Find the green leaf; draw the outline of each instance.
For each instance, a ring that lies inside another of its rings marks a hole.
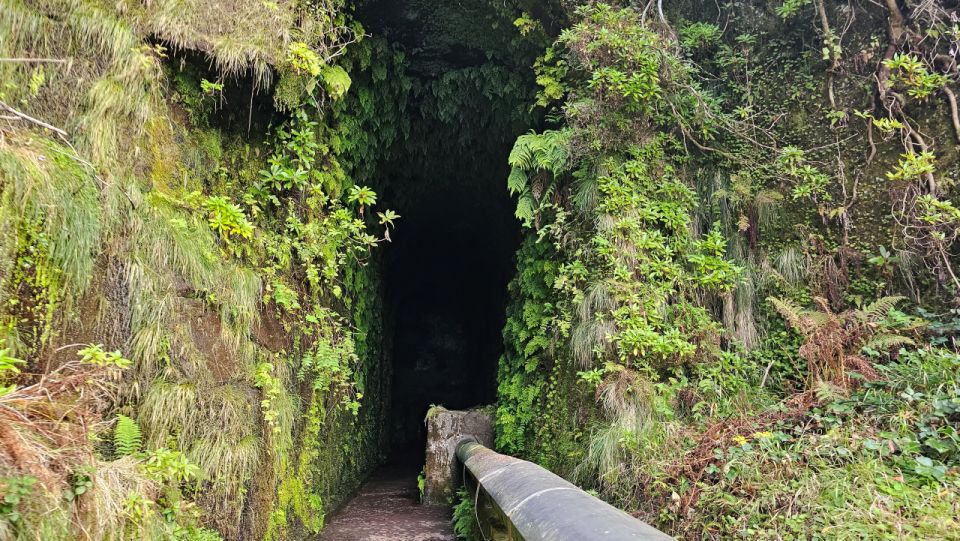
[[[524,171],[518,167],[514,166],[512,169],[507,179],[508,189],[511,195],[523,192],[527,187],[528,183],[528,178]]]
[[[350,76],[344,69],[339,66],[325,66],[321,73],[325,88],[332,99],[337,100],[341,98],[346,94],[350,87],[352,82]]]

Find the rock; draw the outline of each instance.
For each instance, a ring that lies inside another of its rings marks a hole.
[[[426,420],[427,428],[426,461],[424,471],[425,480],[422,500],[426,504],[447,504],[451,502],[462,481],[456,456],[457,445],[470,436],[483,445],[493,448],[493,415],[489,408],[463,411],[447,410],[441,407],[434,407],[428,412]]]

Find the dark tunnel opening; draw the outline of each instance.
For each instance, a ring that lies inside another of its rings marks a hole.
[[[514,215],[516,205],[507,191],[508,156],[516,137],[537,125],[532,107],[536,86],[530,68],[542,47],[526,42],[513,23],[516,13],[488,0],[368,0],[356,12],[367,33],[404,57],[403,74],[388,74],[379,82],[371,78],[371,95],[377,95],[376,85],[393,84],[400,76],[409,82],[409,90],[399,107],[407,123],[401,143],[389,147],[386,157],[380,156],[371,180],[381,196],[380,207],[396,210],[402,217],[383,252],[382,264],[391,394],[388,425],[391,461],[423,462],[426,433],[424,418],[432,404],[458,410],[495,403],[498,360],[502,352],[508,285],[515,268],[514,255],[520,241],[520,227]]]
[[[502,346],[501,330],[504,324],[508,282],[513,270],[513,254],[519,242],[519,229],[512,215],[512,203],[503,189],[499,168],[494,168],[489,178],[462,178],[426,193],[403,209],[405,222],[385,258],[385,285],[393,335],[392,368],[391,433],[394,452],[422,457],[425,434],[424,417],[431,405],[441,405],[449,409],[463,409],[494,403],[496,396],[496,369]]]

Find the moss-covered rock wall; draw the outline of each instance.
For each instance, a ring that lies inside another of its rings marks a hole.
[[[25,539],[126,538],[229,539],[297,539],[321,530],[326,514],[340,505],[382,458],[390,377],[385,355],[377,245],[392,221],[377,221],[373,191],[352,183],[329,104],[342,97],[351,80],[333,61],[359,33],[337,5],[278,3],[126,3],[5,1],[0,18],[2,87],[2,272],[4,380],[17,383],[3,389],[4,428],[0,466],[4,494],[23,489],[22,503],[3,510],[2,535]]]

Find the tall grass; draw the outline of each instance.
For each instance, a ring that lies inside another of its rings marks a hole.
[[[203,469],[205,484],[216,497],[207,499],[219,509],[220,514],[229,513],[232,518],[224,524],[239,524],[239,515],[245,500],[245,487],[258,469],[263,441],[259,433],[259,422],[255,414],[255,407],[247,393],[235,385],[216,385],[207,377],[194,377],[189,381],[169,382],[171,374],[149,385],[139,411],[138,420],[143,428],[147,447],[154,448],[164,446],[174,439],[191,460]]]

